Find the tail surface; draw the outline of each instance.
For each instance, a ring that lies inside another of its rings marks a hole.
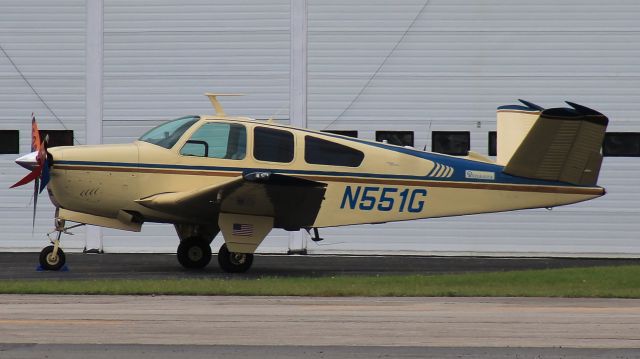
[[[601,147],[608,122],[608,118],[595,110],[570,102],[566,102],[573,108],[563,108],[539,109],[539,115],[524,137],[522,141],[506,164],[503,172],[511,175],[529,178],[564,182],[576,185],[587,186],[592,186],[596,185],[602,161]]]

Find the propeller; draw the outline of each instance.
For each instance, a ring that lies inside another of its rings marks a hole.
[[[48,183],[50,178],[50,170],[48,154],[46,148],[48,140],[48,135],[43,139],[41,139],[36,119],[32,112],[32,139],[31,148],[32,152],[17,159],[15,162],[25,168],[32,171],[10,187],[13,188],[24,185],[33,181],[34,183],[33,201],[34,205],[33,209],[32,228],[35,228],[35,220],[38,195],[42,192]]]

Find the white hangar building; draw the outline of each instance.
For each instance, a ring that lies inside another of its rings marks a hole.
[[[459,154],[471,150],[490,156],[492,132],[496,130],[496,107],[525,99],[545,107],[559,107],[565,99],[596,109],[610,118],[600,182],[609,194],[593,201],[560,208],[328,229],[320,231],[325,240],[316,244],[304,233],[274,231],[261,247],[261,252],[358,253],[491,254],[579,256],[640,256],[640,3],[632,0],[320,0],[4,0],[0,4],[0,210],[0,250],[40,250],[46,243],[46,232],[53,230],[53,207],[45,195],[40,197],[35,228],[32,235],[30,186],[9,190],[9,186],[26,173],[12,161],[29,150],[31,111],[57,144],[123,143],[132,141],[161,122],[185,115],[214,113],[204,92],[245,93],[244,97],[223,99],[227,112],[317,129],[345,131],[360,138],[382,140],[427,149]],[[100,248],[107,252],[174,252],[179,241],[171,225],[146,224],[140,233],[88,227],[62,239],[66,251]]]

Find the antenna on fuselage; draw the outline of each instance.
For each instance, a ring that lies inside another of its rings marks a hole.
[[[222,106],[218,100],[217,101],[217,96],[242,96],[243,94],[220,93],[206,93],[204,94],[208,97],[216,111],[216,116],[225,117],[226,115]]]

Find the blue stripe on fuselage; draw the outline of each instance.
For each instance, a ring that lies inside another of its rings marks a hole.
[[[54,163],[58,165],[93,166],[100,167],[121,167],[166,169],[204,171],[228,171],[233,172],[266,171],[276,173],[296,175],[313,175],[337,177],[345,176],[352,177],[409,180],[422,180],[446,182],[452,181],[459,182],[483,183],[518,184],[533,185],[574,186],[566,183],[551,181],[536,180],[512,176],[502,173],[502,166],[438,155],[424,152],[419,154],[431,155],[429,156],[416,156],[426,159],[439,162],[455,168],[454,176],[447,178],[432,178],[425,175],[423,176],[395,174],[386,174],[351,172],[296,170],[265,168],[228,167],[218,166],[201,166],[170,164],[137,163],[117,162],[75,161],[61,160]],[[465,177],[465,170],[495,172],[495,180],[486,180],[470,179]],[[404,148],[397,148],[401,150],[420,152]]]

